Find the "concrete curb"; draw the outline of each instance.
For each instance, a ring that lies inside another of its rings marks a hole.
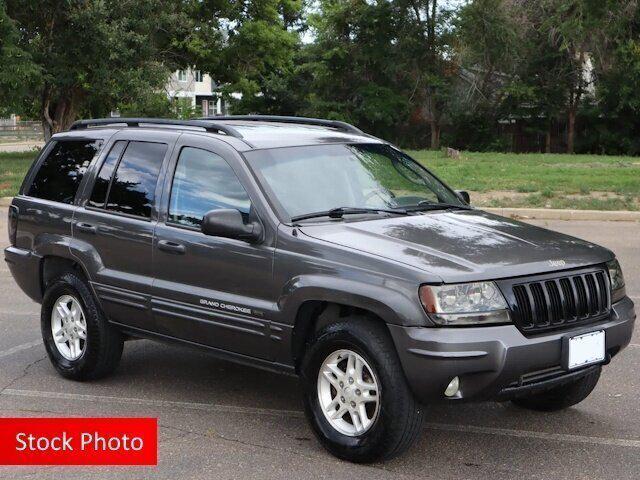
[[[612,221],[640,221],[640,211],[615,211],[581,210],[550,209],[536,208],[483,208],[481,209],[495,214],[511,218],[526,219],[565,220],[571,220]]]
[[[499,215],[512,218],[525,219],[566,220],[617,221],[640,221],[640,211],[614,211],[580,210],[546,209],[536,208],[482,208],[480,209]],[[10,205],[13,197],[0,197],[0,207],[5,207]]]

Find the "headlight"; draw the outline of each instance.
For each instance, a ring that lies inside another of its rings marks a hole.
[[[626,295],[625,288],[625,283],[623,275],[621,268],[617,259],[615,259],[607,263],[607,266],[611,283],[611,288],[612,304],[622,299]]]
[[[420,287],[419,294],[421,302],[425,310],[436,323],[443,326],[452,326],[509,323],[510,319],[507,303],[494,282],[477,282],[473,283],[436,286],[424,285]]]

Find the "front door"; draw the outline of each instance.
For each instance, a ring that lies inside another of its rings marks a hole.
[[[199,231],[204,213],[216,209],[238,209],[246,218],[255,215],[249,195],[231,165],[236,161],[222,145],[219,150],[211,146],[214,141],[200,142],[185,134],[178,143],[170,167],[171,181],[166,182],[161,219],[157,226],[154,242],[154,278],[152,307],[157,331],[161,334],[232,352],[265,359],[270,357],[268,312],[273,309],[271,298],[273,247],[265,243],[256,245],[238,240],[207,236]]]

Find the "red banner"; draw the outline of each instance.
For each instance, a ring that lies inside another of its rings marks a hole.
[[[5,465],[157,465],[157,440],[158,436],[157,419],[153,418],[0,418],[0,464]]]

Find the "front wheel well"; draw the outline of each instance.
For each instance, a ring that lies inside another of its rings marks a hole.
[[[297,371],[309,342],[315,333],[329,324],[334,323],[350,316],[358,316],[367,318],[373,321],[381,323],[386,326],[386,322],[380,317],[371,311],[358,307],[333,302],[309,300],[303,303],[298,310],[292,334],[292,357]]]

